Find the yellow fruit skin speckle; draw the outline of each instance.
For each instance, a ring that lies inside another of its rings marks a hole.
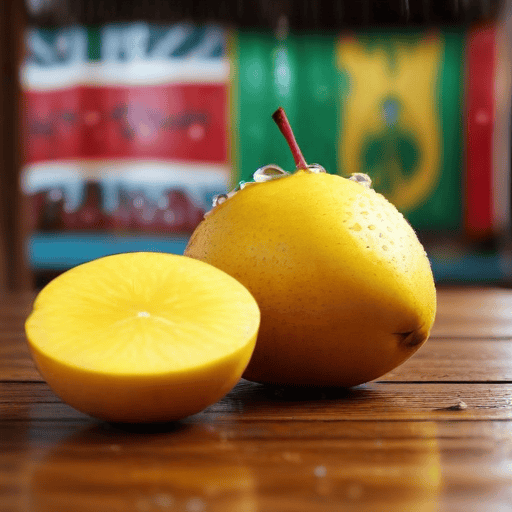
[[[243,283],[256,299],[261,311],[261,324],[254,354],[243,376],[249,380],[279,384],[352,386],[378,378],[407,359],[427,340],[435,317],[436,293],[429,261],[413,230],[399,212],[381,196],[357,183],[335,175],[299,171],[292,175],[263,183],[251,184],[214,209],[197,228],[184,254],[209,263],[223,270]]]

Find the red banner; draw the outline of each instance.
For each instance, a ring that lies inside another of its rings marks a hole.
[[[29,90],[24,93],[25,164],[49,160],[90,159],[156,159],[216,163],[228,163],[228,153],[227,86],[223,84],[170,84],[137,87],[115,86],[96,87],[84,86],[53,90]]]
[[[466,150],[466,208],[465,217],[467,234],[475,238],[481,238],[491,234],[493,227],[493,201],[492,190],[493,168],[494,95],[496,50],[495,39],[495,30],[493,26],[473,28],[468,34],[467,55],[466,114],[466,135],[467,139]]]

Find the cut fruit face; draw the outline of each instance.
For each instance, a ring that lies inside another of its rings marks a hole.
[[[105,257],[79,266],[63,274],[47,285],[38,295],[32,312],[26,323],[26,333],[35,362],[43,376],[58,395],[75,408],[109,421],[165,421],[181,418],[199,411],[219,399],[236,384],[251,357],[259,325],[260,313],[254,298],[238,281],[210,265],[182,256],[157,253],[131,253]]]

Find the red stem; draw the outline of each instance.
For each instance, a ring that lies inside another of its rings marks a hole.
[[[272,116],[273,119],[276,123],[279,129],[285,138],[291,150],[296,166],[297,170],[303,169],[307,169],[307,164],[298,145],[283,107],[279,107]]]

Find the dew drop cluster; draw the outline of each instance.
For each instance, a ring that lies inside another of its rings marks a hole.
[[[253,182],[248,182],[251,183],[261,183],[284,177],[291,174],[275,164],[270,164],[258,168],[253,174]],[[214,208],[223,203],[236,193],[244,188],[248,183],[241,180],[236,187],[231,192],[218,194],[213,197],[212,206]],[[309,171],[315,173],[326,173],[325,168],[319,164],[314,163],[307,166]],[[204,217],[206,217],[210,212],[207,212]],[[368,178],[367,175],[362,175]]]

